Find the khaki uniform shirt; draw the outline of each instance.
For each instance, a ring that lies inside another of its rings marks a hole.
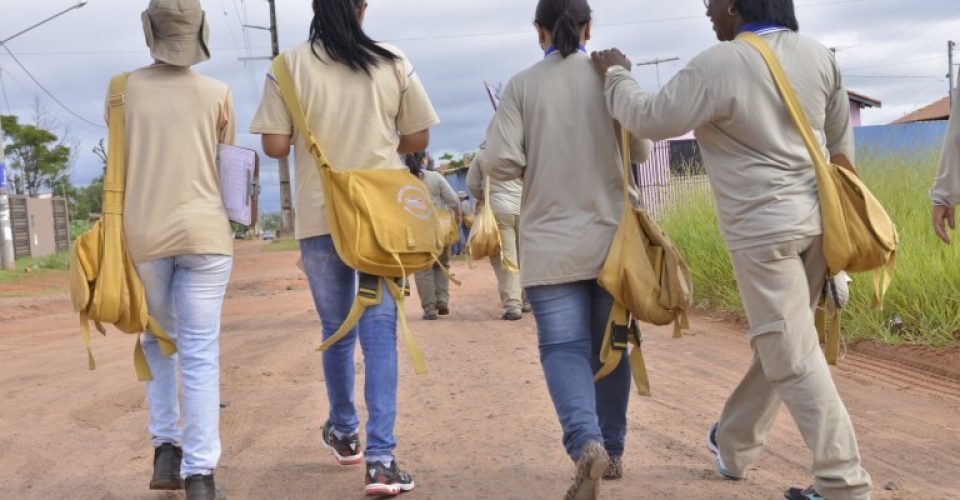
[[[491,180],[489,203],[495,215],[501,215],[516,216],[520,215],[521,202],[523,191],[523,180],[519,178],[507,181]],[[469,168],[467,178],[467,187],[475,199],[483,201],[484,193],[484,178],[479,165],[479,157],[483,154],[481,149],[474,158]]]
[[[408,61],[398,49],[387,45],[382,45],[400,57],[393,63],[381,63],[371,69],[371,76],[329,59],[322,46],[313,46],[321,58],[315,55],[308,41],[284,53],[309,124],[324,154],[335,170],[348,170],[378,168],[393,169],[406,168],[397,152],[401,135],[409,135],[429,128],[440,122],[422,84]],[[301,239],[329,234],[320,174],[307,147],[305,139],[294,127],[272,75],[268,75],[263,97],[250,129],[251,133],[293,135],[295,150],[295,180],[296,238]]]
[[[456,193],[443,175],[435,171],[429,170],[422,170],[423,175],[422,179],[428,189],[434,208],[441,209],[445,208],[456,213],[459,207],[459,199]]]
[[[930,194],[930,198],[934,204],[949,207],[953,207],[960,204],[960,95],[955,95],[948,129],[941,156],[940,169]]]
[[[139,263],[180,255],[193,254],[233,255],[233,244],[229,222],[223,205],[216,162],[218,143],[231,144],[235,143],[235,117],[229,88],[226,84],[199,74],[188,68],[162,64],[142,68],[130,73],[125,99],[126,173],[124,213],[123,219],[126,242],[134,262]],[[106,103],[109,121],[109,94]]]
[[[587,54],[578,52],[564,59],[556,52],[513,77],[506,85],[497,111],[487,131],[487,145],[479,159],[482,172],[493,180],[507,181],[522,178],[523,192],[520,219],[520,256],[521,284],[525,287],[565,283],[598,278],[621,217],[623,176],[616,127],[604,104],[603,87]],[[634,161],[644,161],[649,152],[650,142],[637,140],[633,143]]]
[[[626,70],[614,71],[606,79],[606,96],[611,114],[635,134],[655,140],[667,139],[694,130],[713,189],[721,229],[731,251],[822,234],[814,165],[759,52],[742,40],[718,44],[698,55],[658,93],[644,93]],[[782,31],[762,36],[780,60],[826,156],[844,155],[853,163],[854,147],[847,93],[842,84],[839,69],[829,50],[813,40],[790,31]]]

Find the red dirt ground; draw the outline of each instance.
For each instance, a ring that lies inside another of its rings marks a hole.
[[[435,322],[423,322],[415,296],[405,305],[411,325],[430,362],[429,374],[414,376],[405,348],[401,346],[401,378],[397,452],[401,464],[415,475],[418,487],[404,499],[560,499],[574,471],[560,444],[560,430],[540,371],[533,320],[501,322],[494,276],[486,262],[473,269],[456,262],[455,271],[465,285],[453,291],[452,315]],[[147,491],[152,459],[142,387],[135,379],[131,363],[132,338],[115,332],[94,341],[99,370],[89,372],[67,293],[0,298],[0,499],[155,499],[182,498],[182,494]],[[321,445],[320,431],[327,412],[318,345],[319,323],[293,252],[262,252],[260,244],[241,244],[226,304],[222,334],[223,409],[222,418],[223,457],[216,478],[226,498],[361,498],[363,469],[338,467]],[[718,479],[701,438],[750,360],[741,324],[700,316],[685,339],[673,340],[670,328],[645,327],[645,352],[655,395],[649,398],[632,397],[624,479],[603,485],[603,498],[738,499],[778,499],[784,486],[808,484],[811,458],[786,411],[782,411],[769,443],[745,481],[734,483]],[[875,480],[877,499],[950,499],[960,496],[960,359],[957,350],[936,351],[861,345],[851,349],[834,374],[856,425],[865,464]],[[358,388],[362,388],[363,366],[358,364]],[[357,393],[363,416],[362,392]]]

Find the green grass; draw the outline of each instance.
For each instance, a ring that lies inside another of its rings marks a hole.
[[[30,277],[32,272],[51,270],[60,271],[64,271],[69,269],[69,254],[65,253],[60,253],[44,257],[35,258],[31,257],[21,258],[16,261],[15,270],[11,271],[0,270],[0,284],[10,284],[24,279]],[[29,274],[25,269],[30,268]]]
[[[927,194],[938,165],[936,151],[905,156],[860,158],[860,171],[866,183],[882,202],[897,225],[901,241],[894,280],[886,298],[883,312],[870,309],[873,277],[869,274],[855,275],[851,288],[851,301],[844,313],[842,327],[847,340],[872,339],[891,344],[913,344],[939,346],[960,345],[960,241],[949,247],[939,242],[933,234],[930,219],[930,204]],[[690,267],[694,283],[697,306],[711,310],[743,312],[732,273],[729,256],[718,229],[712,198],[709,194],[694,194],[684,201],[683,208],[664,215],[662,222],[664,228],[682,251]],[[960,231],[954,238],[960,240]]]
[[[300,248],[298,240],[294,239],[277,239],[272,241],[263,247],[263,251],[299,251]]]

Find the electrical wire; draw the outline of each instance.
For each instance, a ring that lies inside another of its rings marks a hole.
[[[41,90],[57,104],[71,115],[84,123],[99,129],[106,129],[106,127],[93,122],[83,117],[75,112],[67,106],[51,92],[26,68],[9,48],[6,44],[0,44],[3,48],[10,56],[14,61]]]
[[[8,114],[13,115],[12,108],[8,96],[5,83],[3,79],[3,69],[0,65],[0,91],[2,91],[2,95],[7,109]]]

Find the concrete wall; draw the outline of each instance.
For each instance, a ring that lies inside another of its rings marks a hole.
[[[54,218],[52,199],[43,199],[27,198],[27,205],[29,216],[31,256],[36,257],[40,257],[55,254],[57,249],[55,237]]]

